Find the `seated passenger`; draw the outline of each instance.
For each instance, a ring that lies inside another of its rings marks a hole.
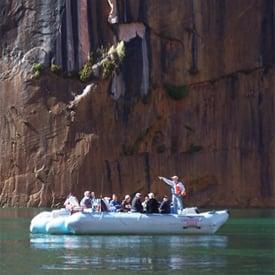
[[[92,211],[95,212],[97,211],[98,206],[100,203],[100,199],[97,199],[95,195],[95,192],[91,192],[91,195],[90,195],[92,202]]]
[[[94,213],[95,212],[101,212],[101,199],[95,199],[93,205],[92,209]]]
[[[131,199],[130,195],[126,195],[124,200],[123,201],[121,205],[121,212],[129,212],[131,209]]]
[[[92,191],[90,194],[90,197],[92,200],[94,202],[96,198],[95,195],[94,191],[93,193]]]
[[[143,211],[143,207],[141,201],[141,195],[140,193],[136,193],[136,194],[132,202],[132,206],[131,208],[132,212],[138,212],[142,213]]]
[[[121,205],[120,200],[119,202],[116,194],[113,194],[112,196],[112,200],[110,202],[110,211],[115,212],[120,210],[121,209]]]
[[[146,195],[143,202],[142,201],[143,211],[146,212],[146,209],[147,203],[149,199],[148,195],[147,197]]]
[[[146,210],[146,212],[150,214],[151,213],[159,213],[158,209],[159,205],[158,201],[154,198],[154,194],[153,193],[149,193],[148,195],[149,199],[147,203]]]
[[[85,191],[84,194],[84,196],[80,203],[80,206],[85,209],[88,208],[92,208],[93,202],[93,200],[92,200],[90,191]]]
[[[64,204],[65,208],[71,212],[71,213],[76,210],[80,207],[79,204],[78,199],[70,193],[66,200],[65,200]]]
[[[110,198],[106,197],[102,199],[101,198],[100,205],[100,212],[108,212],[109,210],[109,199]]]
[[[104,199],[105,203],[108,203],[108,206],[111,200],[111,198],[107,196],[105,196],[104,198],[103,196],[103,201]]]
[[[170,205],[170,201],[168,200],[168,196],[165,195],[163,198],[163,202],[162,200],[160,207],[159,206],[159,210],[161,214],[169,214],[171,212]]]

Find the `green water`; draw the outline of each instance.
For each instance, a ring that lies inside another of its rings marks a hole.
[[[215,235],[203,236],[61,236],[31,235],[28,230],[31,218],[42,209],[0,209],[0,274],[136,274],[140,273],[145,274],[275,274],[275,210],[231,210],[231,218],[224,227]]]

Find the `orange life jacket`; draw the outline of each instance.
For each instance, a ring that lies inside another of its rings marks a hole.
[[[185,196],[186,194],[186,192],[182,190],[181,186],[178,184],[176,184],[175,192],[178,196],[179,195]]]
[[[182,191],[180,186],[178,185],[180,184],[177,184],[175,189],[175,193],[178,195],[182,193],[180,192]]]

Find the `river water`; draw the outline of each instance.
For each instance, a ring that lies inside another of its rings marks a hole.
[[[262,210],[256,209],[230,210],[230,221],[214,235],[188,236],[59,236],[37,235],[29,234],[29,226],[31,218],[43,210],[39,209],[0,209],[0,274],[136,274],[140,273],[145,274],[275,274],[275,210]]]

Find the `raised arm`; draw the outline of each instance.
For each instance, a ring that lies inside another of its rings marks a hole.
[[[174,187],[174,182],[173,181],[168,179],[164,177],[158,177],[159,179],[164,181],[165,183],[171,187]]]

